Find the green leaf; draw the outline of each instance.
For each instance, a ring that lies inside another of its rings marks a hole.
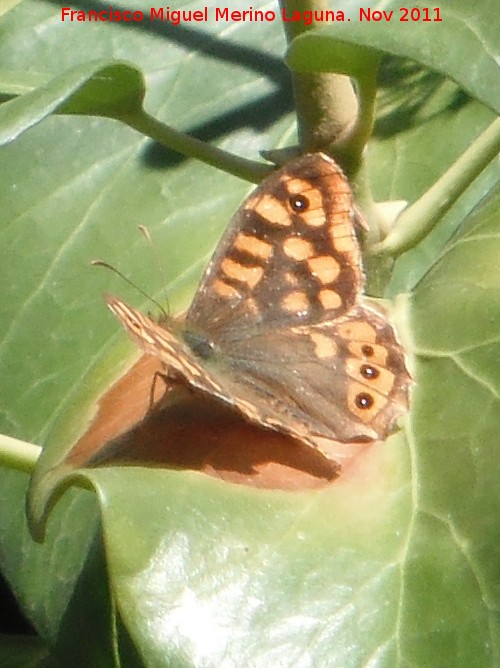
[[[409,63],[397,64],[389,60],[382,69],[378,104],[379,116],[376,123],[375,136],[369,147],[367,159],[369,166],[371,186],[377,200],[402,200],[411,204],[416,202],[460,157],[490,125],[496,117],[487,108],[469,99],[451,83]],[[433,264],[448,240],[475,207],[500,182],[500,162],[495,158],[464,191],[451,210],[446,213],[425,240],[398,260],[394,269],[388,292],[391,296],[411,290]]]
[[[111,579],[119,609],[142,655],[150,665],[220,665],[227,655],[256,666],[273,665],[286,654],[288,665],[299,665],[305,646],[312,665],[362,665],[375,656],[377,666],[393,666],[411,659],[418,665],[439,666],[444,658],[453,666],[494,665],[500,639],[495,629],[500,578],[497,518],[500,512],[500,490],[496,449],[500,376],[495,361],[499,356],[500,308],[500,274],[495,269],[500,252],[498,229],[500,192],[491,195],[462,227],[433,268],[417,285],[410,300],[416,378],[412,417],[408,424],[410,450],[397,437],[374,449],[333,486],[320,492],[292,493],[246,490],[194,474],[134,469],[107,469],[88,473],[100,496]],[[143,518],[152,506],[163,509],[145,523]],[[363,634],[359,634],[359,619],[363,620]]]
[[[478,395],[459,395],[463,372],[448,358],[436,357],[436,340],[454,327],[433,308],[433,296],[445,283],[449,290],[473,264],[460,261],[457,270],[438,274],[439,282],[419,284],[411,304],[419,358],[410,450],[399,437],[373,450],[357,474],[322,492],[284,492],[247,489],[185,472],[126,469],[94,470],[89,475],[98,492],[103,519],[106,559],[111,575],[108,592],[92,494],[81,490],[67,492],[50,515],[46,544],[34,545],[26,530],[23,511],[27,477],[19,472],[0,471],[0,560],[21,604],[43,638],[72,666],[85,645],[87,665],[113,665],[116,636],[112,596],[142,658],[157,666],[170,655],[177,665],[190,665],[201,657],[243,658],[252,665],[290,657],[290,665],[319,656],[318,665],[422,665],[495,665],[497,656],[496,592],[498,558],[492,530],[497,512],[494,402],[480,420],[479,442],[472,441],[459,400],[477,422],[493,381],[487,376]],[[49,117],[3,149],[0,159],[5,179],[0,180],[2,313],[3,320],[0,374],[10,382],[0,385],[2,430],[25,440],[50,443],[44,463],[57,464],[71,446],[70,438],[89,421],[96,398],[132,351],[109,315],[98,296],[112,291],[137,304],[137,296],[114,277],[87,267],[98,256],[116,264],[158,297],[161,281],[135,229],[140,222],[150,227],[164,270],[174,311],[187,303],[203,264],[248,185],[153,147],[140,135],[107,119]],[[259,149],[293,141],[286,73],[277,56],[284,48],[278,26],[234,26],[230,46],[221,26],[177,33],[168,26],[150,32],[113,25],[62,25],[52,3],[27,0],[1,19],[0,65],[5,72],[36,66],[46,81],[91,57],[131,59],[146,75],[146,105],[152,114],[229,150],[255,158]],[[384,72],[377,137],[370,145],[370,174],[375,196],[415,199],[493,119],[490,111],[464,97],[454,86],[419,70],[388,62]],[[432,239],[400,260],[392,290],[414,286],[435,261],[447,240],[473,207],[499,180],[497,165],[492,165],[441,223]],[[495,368],[495,349],[473,365],[473,377],[484,381],[484,370]],[[469,324],[451,312],[469,343]],[[465,289],[483,285],[484,276],[475,273]],[[462,290],[450,296],[460,311]],[[211,632],[201,636],[199,619]],[[486,269],[478,257],[472,266]],[[427,327],[436,339],[424,339]]]
[[[500,275],[498,271],[500,192],[497,188],[477,209],[415,289],[411,298],[412,329],[417,363],[411,427],[413,449],[413,521],[408,534],[407,588],[414,591],[414,599],[405,608],[405,620],[422,619],[420,634],[408,636],[407,652],[418,665],[430,665],[433,650],[447,657],[451,665],[467,665],[467,660],[482,665],[495,665],[500,647],[497,620],[499,606],[500,554],[497,519],[500,512],[500,492],[497,447],[499,424],[500,373],[497,361],[500,354]],[[452,618],[470,626],[465,636],[451,622]],[[473,646],[478,653],[475,659],[464,659]],[[439,627],[446,614],[446,627]],[[421,636],[429,634],[424,644]]]
[[[397,220],[397,224],[374,249],[380,252],[389,252],[394,255],[398,256],[413,248],[426,238],[440,220],[453,206],[466,190],[492,161],[496,160],[500,147],[500,119],[496,119],[490,126],[454,164],[420,199],[417,203],[403,211]]]
[[[39,639],[25,636],[14,636],[0,635],[0,662],[3,668],[56,668],[58,664],[54,661],[50,661],[48,648]]]
[[[95,497],[87,492],[71,490],[53,512],[45,543],[37,546],[27,532],[24,507],[28,476],[14,471],[1,470],[0,517],[2,553],[2,568],[24,613],[40,635],[59,657],[73,656],[75,646],[79,646],[77,665],[112,665],[113,658],[112,635],[109,626],[111,619],[109,596],[96,511]]]
[[[75,67],[41,87],[3,104],[0,108],[0,145],[12,141],[24,131],[56,111],[63,113],[74,113],[120,117],[124,110],[141,109],[144,94],[144,84],[140,72],[131,65],[123,63],[110,64],[102,62],[95,62]]]
[[[452,4],[432,5],[424,0],[417,0],[406,7],[420,11],[420,20],[404,22],[405,14],[398,0],[389,0],[382,6],[347,8],[345,22],[305,33],[294,40],[289,50],[288,61],[292,68],[304,72],[337,71],[338,43],[347,43],[411,59],[452,79],[471,95],[500,114],[500,92],[497,84],[499,75],[498,50],[498,35],[500,31],[500,20],[495,0],[482,0],[480,7],[465,0],[455,0]],[[361,13],[366,11],[393,13],[390,20],[360,20]],[[423,8],[429,8],[429,19],[436,19],[435,8],[439,6],[440,21],[424,21]]]
[[[108,119],[73,116],[50,116],[1,150],[0,193],[2,216],[0,251],[2,281],[0,375],[10,381],[0,384],[1,432],[36,444],[54,443],[52,463],[71,446],[71,439],[57,442],[54,425],[74,435],[90,417],[97,397],[133,353],[100,296],[109,291],[137,304],[137,293],[108,272],[90,267],[90,261],[100,257],[118,266],[137,283],[162,300],[164,282],[174,311],[185,305],[203,265],[232,212],[248,189],[247,183],[159,148],[140,134]],[[62,74],[65,67],[87,67],[89,55],[96,59],[129,58],[147,75],[147,111],[220,146],[257,160],[260,149],[276,146],[293,136],[290,93],[284,89],[288,72],[277,56],[284,48],[279,26],[260,26],[257,36],[238,29],[239,44],[226,45],[218,36],[225,26],[179,40],[161,23],[153,31],[128,30],[117,24],[61,24],[60,10],[50,2],[27,0],[0,18],[0,66],[4,72],[29,71],[47,81]],[[41,636],[66,657],[66,665],[74,665],[77,656],[96,666],[98,656],[107,667],[113,662],[111,618],[102,560],[89,556],[95,551],[96,509],[90,492],[75,490],[65,495],[52,513],[44,546],[36,545],[29,536],[24,515],[27,475],[0,469],[0,564],[21,606]],[[138,224],[147,224],[163,267],[164,279],[159,275],[149,248],[137,230]],[[76,639],[84,631],[89,639],[84,654]],[[255,41],[266,46],[255,50]]]
[[[166,147],[175,149],[186,155],[203,159],[209,164],[226,168],[237,176],[256,181],[269,170],[266,166],[227,154],[222,151],[159,122],[144,111],[143,104],[145,92],[143,76],[137,68],[127,63],[97,61],[74,67],[63,74],[19,97],[8,101],[0,109],[0,144],[11,142],[21,134],[53,113],[104,116],[121,121],[160,142]]]
[[[253,490],[210,479],[199,474],[137,469],[100,469],[88,474],[97,488],[103,510],[103,523],[112,583],[119,610],[147,665],[215,666],[236,660],[242,666],[301,665],[306,651],[309,666],[359,665],[375,654],[383,665],[392,666],[397,655],[397,626],[402,579],[398,562],[405,551],[406,531],[411,515],[407,452],[401,439],[394,438],[378,449],[373,449],[357,470],[322,492],[306,493]],[[361,619],[364,633],[358,634]]]

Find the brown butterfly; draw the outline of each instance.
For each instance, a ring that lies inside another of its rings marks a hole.
[[[232,219],[207,268],[184,321],[156,322],[114,297],[106,298],[109,306],[141,349],[163,361],[167,376],[229,404],[254,423],[289,435],[307,445],[319,448],[323,439],[335,443],[360,443],[386,439],[398,417],[407,410],[410,376],[406,368],[404,352],[386,315],[362,299],[363,275],[356,229],[364,224],[355,206],[348,181],[336,163],[324,154],[306,154],[274,172],[245,200]]]

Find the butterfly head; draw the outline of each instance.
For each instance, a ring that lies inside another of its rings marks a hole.
[[[183,330],[182,335],[189,347],[195,354],[198,357],[205,360],[209,359],[214,353],[214,344],[204,336],[190,330]]]

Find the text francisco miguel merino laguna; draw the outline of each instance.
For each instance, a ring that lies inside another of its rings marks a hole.
[[[62,7],[61,12],[61,21],[82,22],[92,21],[99,22],[141,22],[145,20],[169,22],[174,25],[191,22],[206,22],[212,17],[217,22],[274,22],[278,17],[284,22],[300,22],[309,25],[313,22],[351,21],[345,18],[343,11],[325,10],[312,11],[308,10],[301,11],[297,10],[289,11],[283,8],[280,13],[270,10],[258,10],[251,7],[245,10],[236,10],[225,7],[203,7],[197,10],[173,10],[169,6],[156,8],[152,7],[146,12],[129,10],[120,10],[110,7],[100,11],[93,11],[75,10],[69,7]],[[371,9],[360,9],[360,20],[371,20]]]

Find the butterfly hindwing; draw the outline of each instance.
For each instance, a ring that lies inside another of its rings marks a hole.
[[[329,438],[335,433],[335,440],[349,442],[385,439],[390,432],[396,419],[407,410],[410,380],[398,342],[385,314],[370,306],[358,305],[347,314],[336,320],[321,323],[273,330],[264,337],[258,335],[236,342],[223,354],[223,364],[231,383],[231,396],[248,399],[252,394],[254,404],[258,406],[263,422],[266,414],[271,421],[280,421],[280,430],[290,433],[289,424],[301,431],[303,441],[307,436]]]

